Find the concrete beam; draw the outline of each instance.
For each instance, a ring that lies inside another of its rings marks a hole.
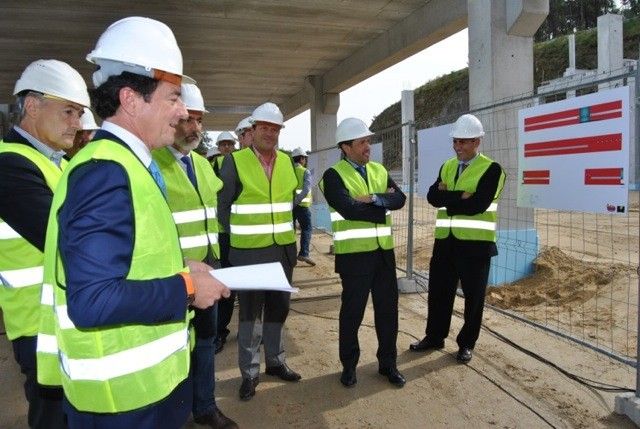
[[[358,50],[335,67],[323,75],[324,91],[331,93],[339,93],[389,67],[465,28],[467,24],[467,0],[431,0],[406,18],[396,24],[369,43]],[[286,118],[292,117],[309,108],[309,99],[305,88],[281,104]]]
[[[506,14],[507,34],[512,36],[533,37],[546,18],[549,12],[549,0],[509,0],[506,4]]]

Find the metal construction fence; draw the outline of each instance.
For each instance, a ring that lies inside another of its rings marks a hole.
[[[500,255],[493,258],[487,300],[488,307],[509,315],[521,323],[532,324],[632,366],[636,366],[639,307],[638,303],[639,225],[637,138],[638,111],[634,106],[638,96],[637,88],[631,95],[630,102],[636,125],[630,145],[629,203],[625,213],[606,214],[517,207],[518,181],[518,111],[523,108],[603,89],[633,84],[637,74],[636,70],[600,75],[596,81],[592,78],[544,95],[531,94],[492,104],[472,111],[484,124],[486,134],[482,141],[481,151],[501,164],[508,176],[499,204],[498,244]],[[418,130],[453,123],[462,112],[456,112],[425,123],[408,122],[377,132],[373,140],[372,160],[378,156],[406,191],[410,201],[402,210],[393,212],[394,234],[398,267],[426,289],[433,239],[436,211],[426,200],[427,186],[417,186],[420,169],[424,170],[425,160],[418,157],[418,145],[428,145],[429,141],[418,141]],[[401,156],[403,126],[413,137],[410,164],[416,173],[410,183],[402,183]],[[331,165],[330,157],[338,158],[339,152],[335,149],[316,152],[316,159],[324,158],[322,165]],[[504,281],[504,276],[494,274],[499,271],[512,273],[510,281]],[[316,213],[315,219],[321,219],[323,215]],[[319,225],[328,229],[329,224]]]
[[[622,73],[618,71],[593,79],[541,96],[529,95],[507,100],[472,111],[484,124],[486,134],[482,142],[481,151],[501,164],[508,176],[499,204],[498,244],[500,255],[493,258],[487,301],[489,307],[510,315],[525,323],[530,323],[600,352],[616,360],[636,366],[639,307],[638,303],[639,225],[637,139],[638,110],[632,104],[637,101],[637,89],[631,95],[631,112],[635,119],[635,130],[631,130],[630,149],[629,199],[626,213],[606,214],[517,207],[518,176],[518,110],[564,98],[569,91],[582,94],[634,83],[638,71]],[[426,200],[427,187],[416,186],[418,176],[414,175],[414,183],[403,183],[404,189],[412,193],[413,203],[394,214],[394,233],[399,268],[403,269],[419,283],[425,285],[432,248],[436,211]],[[375,142],[382,142],[384,160],[394,159],[402,139],[402,125],[376,133]],[[417,131],[437,125],[453,123],[462,111],[422,124],[411,123],[415,142],[426,146],[430,142],[418,141]],[[417,150],[412,150],[411,162],[419,173],[424,160],[419,158]],[[515,280],[504,281],[497,271],[513,272]],[[396,179],[401,180],[401,174],[393,174]],[[397,163],[387,168],[398,168]]]

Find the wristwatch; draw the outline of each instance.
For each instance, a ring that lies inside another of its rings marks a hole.
[[[189,273],[183,272],[178,273],[182,276],[185,283],[185,287],[187,295],[187,305],[191,305],[194,302],[195,298],[195,288],[193,284],[193,281]]]

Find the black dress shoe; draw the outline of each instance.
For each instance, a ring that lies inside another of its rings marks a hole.
[[[402,387],[405,385],[406,381],[402,374],[398,370],[396,367],[388,367],[386,368],[380,368],[378,372],[382,375],[387,377],[390,383],[398,387]]]
[[[218,354],[219,353],[223,350],[224,346],[224,341],[223,341],[218,338],[217,338],[214,344],[215,348],[214,354]]]
[[[258,376],[254,378],[244,379],[243,380],[239,390],[239,396],[241,400],[248,400],[252,398],[255,394],[255,389],[259,382]]]
[[[286,364],[282,364],[282,365],[274,367],[267,367],[265,372],[268,375],[276,376],[285,381],[298,381],[301,379],[301,375],[289,368]]]
[[[421,340],[417,342],[412,343],[409,347],[410,351],[419,352],[440,349],[444,348],[444,340],[438,341],[434,341],[426,337]]]
[[[214,412],[194,417],[194,422],[200,425],[206,425],[212,428],[223,429],[239,429],[237,423],[231,419],[227,417],[217,408]]]
[[[357,382],[356,373],[355,368],[344,368],[341,375],[340,380],[340,381],[346,388],[353,387]]]
[[[472,358],[472,349],[464,347],[461,347],[458,352],[456,356],[456,360],[461,363],[468,363]]]

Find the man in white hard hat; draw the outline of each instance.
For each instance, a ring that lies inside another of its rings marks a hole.
[[[181,96],[187,108],[188,118],[180,120],[177,125],[175,139],[173,145],[154,150],[153,155],[165,180],[167,191],[167,200],[177,227],[183,254],[185,258],[205,263],[216,268],[220,267],[220,249],[218,243],[218,221],[216,217],[217,201],[217,193],[222,187],[222,182],[214,173],[208,161],[193,151],[199,144],[202,138],[202,123],[203,115],[208,112],[205,108],[202,94],[195,84],[182,83],[181,88]],[[195,330],[196,341],[191,361],[193,378],[193,404],[192,411],[195,423],[217,428],[237,428],[237,424],[220,411],[215,400],[215,370],[214,347],[217,331],[217,303],[205,309],[194,308],[195,315],[192,324]]]
[[[71,148],[65,150],[67,160],[71,158],[90,141],[91,141],[96,132],[100,127],[96,123],[93,114],[89,108],[85,107],[84,112],[81,118],[81,129],[76,132],[76,134],[73,145]]]
[[[174,144],[177,126],[189,116],[180,96],[183,77],[181,53],[171,29],[161,22],[149,18],[129,17],[115,22],[105,30],[87,59],[99,67],[93,74],[92,106],[103,123],[93,140],[71,160],[61,179],[53,201],[45,248],[45,283],[51,284],[52,296],[42,297],[55,303],[56,317],[52,319],[60,363],[40,370],[38,376],[59,377],[64,390],[66,414],[70,428],[182,428],[191,412],[193,388],[190,372],[189,305],[199,308],[211,307],[220,296],[228,296],[229,290],[208,273],[213,268],[199,261],[184,260],[172,213],[166,201],[166,185],[150,150]],[[41,332],[48,328],[45,319],[41,324]]]
[[[241,120],[238,124],[235,130],[240,146],[240,148],[245,148],[251,146],[253,142],[253,133],[252,120],[251,115]]]
[[[296,239],[293,227],[292,208],[297,181],[292,161],[286,153],[277,150],[279,134],[284,122],[280,109],[274,103],[265,103],[255,109],[252,115],[254,140],[252,146],[235,152],[225,158],[221,170],[221,176],[224,186],[219,195],[219,215],[223,228],[230,233],[229,262],[234,266],[273,262],[280,262],[290,283],[296,260]],[[285,292],[268,291],[238,292],[239,305],[238,360],[243,380],[238,393],[242,401],[254,397],[260,369],[260,343],[264,343],[266,368],[266,374],[275,376],[287,381],[299,381],[301,376],[289,368],[285,361],[284,338],[284,324],[289,310],[290,294]]]
[[[504,186],[505,174],[500,165],[478,151],[484,131],[481,122],[471,114],[459,116],[450,133],[456,156],[449,159],[441,166],[438,178],[428,190],[427,198],[430,204],[438,209],[435,230],[435,239],[429,273],[429,289],[427,322],[424,339],[410,345],[410,350],[418,352],[443,348],[445,339],[448,335],[457,286],[460,281],[465,300],[464,323],[457,337],[458,351],[456,358],[459,363],[468,363],[472,357],[472,352],[480,332],[485,296],[491,258],[497,254],[496,240],[497,202]]]
[[[353,387],[357,383],[356,370],[360,354],[358,333],[370,292],[372,296],[375,318],[375,327],[378,340],[377,356],[380,374],[386,377],[393,386],[404,387],[405,379],[397,369],[398,292],[390,210],[397,210],[404,206],[406,197],[392,179],[383,165],[369,160],[372,133],[362,120],[348,117],[337,126],[336,141],[343,154],[343,159],[326,171],[323,176],[321,187],[330,209],[335,257],[335,271],[340,275],[342,283],[342,299],[339,317],[339,355],[343,368],[340,381],[345,387]]]
[[[221,156],[221,154],[217,146],[208,149],[205,154],[207,159],[213,167],[216,159]]]
[[[312,179],[310,171],[306,168],[308,155],[302,148],[298,147],[292,151],[292,157],[298,180],[298,185],[296,191],[296,198],[294,201],[294,207],[293,212],[294,218],[300,226],[301,231],[300,246],[297,259],[315,267],[316,263],[309,257],[309,250],[312,231],[310,207],[312,203],[311,184]]]
[[[25,394],[29,403],[28,422],[30,428],[65,428],[62,406],[62,389],[45,382],[49,388],[37,385],[36,349],[41,300],[43,255],[47,224],[55,187],[65,167],[64,152],[72,146],[84,108],[90,104],[85,82],[79,73],[67,64],[56,60],[37,60],[25,68],[14,89],[20,116],[17,122],[0,144],[0,247],[0,300],[7,337],[12,343],[15,358],[26,378]]]
[[[216,146],[218,149],[221,156],[217,158],[216,164],[214,164],[214,170],[218,175],[222,164],[222,161],[226,155],[232,153],[235,149],[236,140],[232,133],[227,131],[223,131],[217,136],[216,141]]]

